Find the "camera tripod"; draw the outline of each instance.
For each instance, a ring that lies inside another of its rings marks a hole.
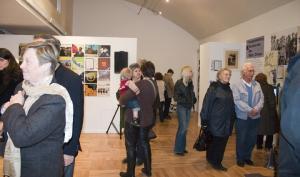
[[[108,132],[111,126],[113,126],[116,132],[119,134],[120,138],[121,140],[122,138],[122,134],[121,125],[121,121],[120,124],[120,129],[118,130],[116,126],[113,121],[114,121],[116,115],[118,111],[121,106],[121,105],[118,104],[118,105],[113,116],[107,129],[106,134],[108,134]]]

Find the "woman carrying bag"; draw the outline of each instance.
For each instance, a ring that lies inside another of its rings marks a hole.
[[[222,162],[227,142],[232,130],[235,115],[234,108],[234,104],[232,92],[230,86],[229,88],[229,83],[231,75],[231,70],[224,68],[219,70],[217,74],[217,81],[211,83],[207,91],[203,101],[202,109],[200,114],[201,118],[201,123],[202,127],[207,133],[211,134],[212,138],[211,142],[207,144],[206,157],[207,161],[211,164],[213,168],[218,170],[227,171],[227,168],[224,167],[221,162]]]

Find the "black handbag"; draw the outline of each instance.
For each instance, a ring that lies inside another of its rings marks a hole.
[[[205,151],[207,150],[208,142],[209,144],[212,140],[212,137],[210,133],[205,129],[202,127],[201,127],[198,138],[197,139],[193,146],[194,149],[198,151]]]

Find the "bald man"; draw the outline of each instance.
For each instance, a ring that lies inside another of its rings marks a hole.
[[[236,131],[237,135],[236,140],[236,151],[237,165],[243,168],[245,164],[250,165],[255,165],[251,159],[251,155],[257,139],[257,131],[260,118],[260,112],[263,106],[264,96],[261,88],[259,83],[253,80],[254,72],[254,66],[250,63],[244,63],[241,73],[241,78],[239,82],[235,84],[232,88],[234,100],[237,119],[236,124]]]

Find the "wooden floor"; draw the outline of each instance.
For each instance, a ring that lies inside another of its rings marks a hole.
[[[266,152],[262,150],[260,151],[254,150],[253,159],[255,163],[255,166],[245,166],[244,168],[238,167],[235,163],[235,136],[233,135],[229,140],[226,150],[223,162],[223,165],[230,169],[226,172],[222,172],[212,169],[205,159],[205,152],[198,152],[192,149],[192,146],[197,136],[199,130],[197,124],[197,113],[193,113],[187,137],[187,149],[189,153],[183,157],[174,155],[173,152],[174,141],[177,128],[177,121],[176,114],[173,115],[173,118],[162,123],[157,122],[155,130],[158,136],[156,139],[151,142],[153,171],[152,169],[152,177],[244,177],[245,174],[258,173],[264,176],[273,176],[273,171],[264,167],[266,156]],[[118,177],[120,171],[125,171],[126,165],[122,164],[121,161],[125,156],[124,137],[121,141],[118,135],[114,134],[81,134],[81,142],[83,150],[76,159],[75,172],[74,177]],[[140,171],[142,167],[136,167],[136,176],[138,177],[142,176]],[[2,159],[0,159],[0,169],[2,172]]]

